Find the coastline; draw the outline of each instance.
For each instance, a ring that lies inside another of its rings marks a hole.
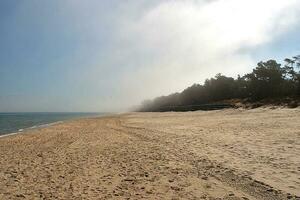
[[[70,120],[74,120],[88,118],[100,117],[107,116],[111,115],[111,113],[99,113],[99,115],[96,115],[76,117],[72,118],[59,120],[59,119],[56,121],[46,123],[48,122],[46,122],[42,124],[37,124],[32,126],[26,127],[19,129],[16,131],[4,133],[0,133],[0,139],[6,137],[15,135],[19,134],[23,134],[31,130],[44,128],[50,126],[60,123],[62,123],[66,122]],[[18,113],[13,113],[16,114]]]
[[[299,141],[300,119],[300,109],[284,109],[262,109],[242,110],[232,109],[216,111],[202,111],[178,113],[174,112],[158,113],[132,113],[71,120],[38,129],[33,129],[19,137],[5,137],[0,140],[0,199],[32,199],[36,198],[57,199],[160,199],[219,199],[299,199],[300,174],[297,170],[299,166],[300,145]]]
[[[66,120],[62,121],[60,121],[49,123],[39,125],[35,125],[31,127],[21,129],[20,128],[18,132],[6,133],[5,133],[2,135],[0,135],[0,139],[2,138],[11,136],[21,134],[25,134],[27,132],[32,130],[44,128],[54,125],[61,123],[64,123]],[[73,119],[68,119],[71,120]]]

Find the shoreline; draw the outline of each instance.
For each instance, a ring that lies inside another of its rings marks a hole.
[[[53,122],[37,125],[31,126],[32,127],[22,128],[18,130],[18,131],[6,133],[0,135],[0,139],[7,137],[16,135],[23,134],[29,131],[39,129],[46,128],[57,124],[64,123],[70,121],[76,120],[89,118],[93,118],[104,117],[114,115],[112,114],[102,114],[104,115],[94,116],[85,116],[81,117],[73,118],[62,120],[60,120]]]
[[[20,130],[16,132],[6,133],[2,134],[4,135],[0,135],[0,139],[5,137],[21,134],[23,134],[29,131],[38,129],[47,128],[47,127],[62,123],[66,122],[64,121],[55,121],[57,122],[53,122],[39,125],[35,125],[27,128],[19,129]]]

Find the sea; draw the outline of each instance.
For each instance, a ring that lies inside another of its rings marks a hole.
[[[37,128],[50,125],[55,123],[59,123],[70,119],[84,118],[89,117],[94,117],[108,115],[108,113],[72,113],[70,112],[66,113],[50,112],[52,113],[47,112],[31,113],[26,112],[28,113],[0,113],[0,137],[4,137],[3,136],[8,134],[21,132],[25,130]]]

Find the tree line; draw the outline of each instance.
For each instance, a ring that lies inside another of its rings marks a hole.
[[[236,79],[219,74],[212,78],[206,79],[203,85],[199,84],[195,84],[187,88],[180,93],[175,93],[165,96],[158,97],[152,100],[147,100],[142,103],[138,111],[152,111],[171,110],[176,107],[182,106],[201,105],[229,99],[243,99],[247,98],[251,101],[257,101],[262,99],[292,96],[300,96],[300,55],[290,58],[286,58],[283,65],[274,60],[269,60],[265,62],[261,61],[257,65],[251,72],[242,76],[238,75]]]

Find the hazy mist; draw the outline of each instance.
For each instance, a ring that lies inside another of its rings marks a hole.
[[[291,42],[287,45],[282,45],[283,50],[272,49],[272,45],[277,44],[285,37],[297,37],[293,34],[300,26],[300,0],[216,0],[210,1],[198,0],[176,0],[150,1],[133,0],[125,1],[90,1],[68,0],[66,1],[48,1],[44,3],[37,1],[18,1],[14,3],[1,6],[6,12],[2,14],[0,22],[2,35],[0,41],[2,43],[0,61],[0,112],[9,111],[122,111],[139,104],[142,100],[179,91],[195,83],[200,83],[219,72],[231,76],[247,73],[259,60],[271,55],[270,50],[274,51],[274,58],[280,59],[300,52],[299,44]]]

